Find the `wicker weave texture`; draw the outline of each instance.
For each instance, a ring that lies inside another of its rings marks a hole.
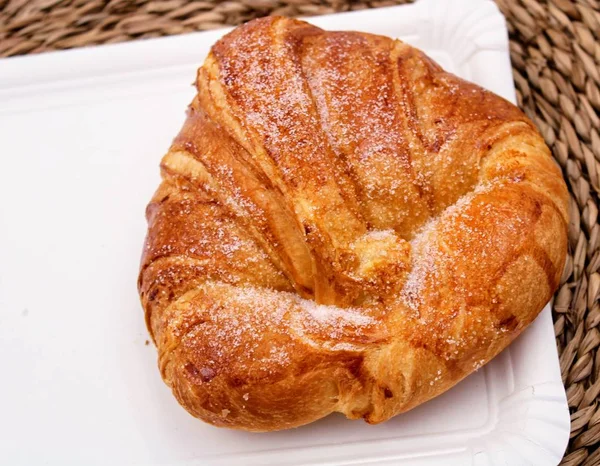
[[[600,329],[600,228],[598,224],[600,184],[600,6],[599,0],[496,0],[509,24],[511,55],[519,105],[538,126],[562,169],[571,193],[569,238],[570,248],[567,264],[554,304],[555,330],[563,380],[567,390],[572,422],[571,441],[562,465],[600,466]],[[198,1],[178,0],[149,1],[143,0],[0,0],[0,56],[9,56],[212,29],[237,24],[268,14],[304,16],[401,4],[410,0],[358,1],[330,0],[285,0]]]

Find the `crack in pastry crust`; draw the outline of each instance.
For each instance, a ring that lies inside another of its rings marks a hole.
[[[531,122],[512,104],[445,71],[420,51],[390,38],[354,32],[326,32],[305,22],[283,18],[263,18],[241,26],[216,43],[197,76],[197,94],[189,108],[187,120],[161,164],[163,180],[146,211],[149,225],[138,284],[149,328],[159,351],[161,374],[179,401],[191,414],[215,425],[257,431],[285,429],[312,422],[334,411],[372,423],[381,422],[439,395],[500,352],[533,320],[555,291],[566,256],[567,190],[543,140]]]

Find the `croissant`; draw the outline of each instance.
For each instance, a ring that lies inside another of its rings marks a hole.
[[[182,406],[193,415],[213,425],[253,431],[270,431],[301,426],[335,412],[377,424],[443,393],[498,354],[536,317],[558,286],[566,255],[568,193],[560,172],[532,122],[514,105],[445,71],[422,52],[398,40],[356,32],[328,32],[301,21],[271,16],[241,25],[216,43],[196,76],[197,93],[189,107],[186,122],[161,163],[162,182],[147,208],[148,229],[138,283],[148,329],[158,349],[160,374]]]

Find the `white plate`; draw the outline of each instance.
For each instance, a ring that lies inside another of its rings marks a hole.
[[[135,285],[145,228],[144,209],[159,181],[158,162],[183,122],[185,109],[194,92],[191,83],[211,44],[226,31],[219,31],[11,59],[0,60],[0,357],[2,376],[0,387],[0,464],[222,464],[309,464],[512,465],[553,465],[559,463],[569,435],[569,415],[560,376],[550,311],[546,309],[525,334],[489,365],[437,399],[381,425],[371,426],[335,415],[300,429],[270,434],[251,434],[214,428],[190,417],[176,402],[158,375],[155,348],[144,344],[148,338]],[[396,36],[425,50],[447,69],[514,101],[505,24],[495,5],[489,0],[422,0],[414,5],[313,18],[311,22],[328,29],[351,29]]]

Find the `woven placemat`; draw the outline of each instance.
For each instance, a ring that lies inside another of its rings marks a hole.
[[[598,223],[600,180],[600,70],[600,1],[593,0],[496,0],[508,21],[511,40],[511,55],[519,105],[539,127],[562,169],[571,193],[569,238],[570,248],[567,264],[554,304],[555,331],[563,380],[566,386],[572,421],[571,441],[562,465],[600,466],[600,410],[598,400],[600,389],[600,303],[600,230]],[[406,3],[410,0],[375,1],[311,0],[286,0],[198,1],[176,0],[151,1],[141,0],[0,0],[0,57],[190,32],[238,24],[257,17],[272,14],[306,16]]]

